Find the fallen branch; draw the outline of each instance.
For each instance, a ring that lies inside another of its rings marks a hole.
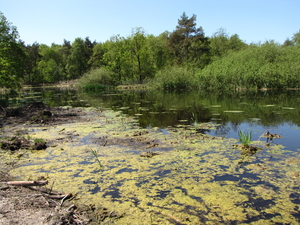
[[[262,137],[269,131],[267,130],[263,132],[264,133],[260,135],[257,141],[259,141],[261,137]]]
[[[66,195],[62,198],[60,205],[61,207],[63,203],[66,199],[73,197],[71,196],[73,196],[72,193],[70,193]]]
[[[12,181],[6,182],[7,185],[20,186],[28,187],[29,186],[43,186],[48,184],[48,183],[47,179],[46,181]]]
[[[73,195],[70,193],[66,195],[53,195],[42,193],[44,194],[37,194],[29,195],[25,195],[23,196],[30,197],[45,197],[53,199],[62,199],[62,202],[69,198],[71,198]]]

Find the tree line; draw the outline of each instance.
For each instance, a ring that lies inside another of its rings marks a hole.
[[[172,32],[166,31],[157,36],[147,34],[143,28],[134,28],[128,37],[116,35],[101,44],[88,38],[76,38],[72,43],[64,39],[63,44],[54,44],[50,46],[38,43],[26,44],[20,39],[17,29],[6,18],[0,11],[0,87],[16,88],[23,84],[36,84],[77,79],[93,71],[104,70],[109,72],[109,84],[116,85],[122,84],[143,83],[151,81],[155,81],[157,85],[165,89],[182,88],[189,86],[208,87],[221,86],[229,83],[233,85],[245,85],[250,79],[243,80],[238,78],[251,70],[253,78],[253,86],[260,82],[255,78],[262,76],[266,73],[277,73],[277,68],[271,65],[263,70],[256,71],[267,64],[283,60],[289,60],[289,56],[295,56],[299,53],[300,39],[300,32],[294,34],[293,39],[288,39],[281,45],[270,41],[263,44],[247,44],[241,40],[237,34],[230,35],[223,29],[218,30],[210,37],[206,36],[202,27],[198,27],[196,23],[196,15],[189,17],[184,13],[179,17],[177,26]],[[263,66],[259,64],[259,68],[254,68],[257,62],[252,62],[254,57],[264,55]],[[295,77],[299,78],[300,74],[299,65],[285,65],[299,68],[293,71]],[[269,84],[265,82],[257,86],[262,87]],[[244,66],[240,63],[248,64],[248,71]],[[287,55],[284,59],[277,55]]]

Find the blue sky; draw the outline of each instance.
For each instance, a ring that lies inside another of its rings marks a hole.
[[[78,37],[84,38],[88,36],[91,41],[104,42],[114,35],[119,35],[126,37],[130,35],[133,28],[142,27],[149,34],[158,35],[165,31],[173,31],[177,24],[178,20],[184,11],[190,18],[194,13],[197,17],[197,27],[202,26],[207,37],[210,36],[220,28],[224,28],[230,35],[238,34],[241,39],[248,43],[271,40],[282,43],[288,38],[300,30],[300,0],[179,0],[0,0],[0,10],[6,17],[11,22],[17,27],[21,39],[27,44],[31,44],[36,41],[41,44],[51,45],[51,43],[62,44],[64,39],[72,42]]]

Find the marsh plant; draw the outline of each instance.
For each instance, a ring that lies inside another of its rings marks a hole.
[[[238,132],[239,140],[242,144],[243,145],[246,147],[249,147],[252,137],[252,132],[250,131],[246,133],[242,130],[239,130]]]
[[[35,140],[34,138],[34,143],[43,143],[47,142],[43,139],[36,138]]]
[[[92,149],[90,150],[92,154],[95,158],[100,168],[104,167],[103,166],[100,161],[98,155],[97,150]]]
[[[171,67],[162,70],[156,73],[153,85],[160,89],[169,90],[178,90],[189,89],[195,87],[197,83],[195,80],[194,76],[193,71],[189,70],[185,68],[175,67]]]
[[[195,113],[192,113],[192,118],[194,118],[194,123],[193,121],[192,126],[196,132],[197,132],[197,131],[199,128],[199,124],[197,119],[197,115],[196,117]]]
[[[197,121],[196,121],[192,124],[194,129],[196,132],[199,128],[199,125]]]

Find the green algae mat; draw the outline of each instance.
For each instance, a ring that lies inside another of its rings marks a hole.
[[[48,149],[38,151],[23,151],[22,156],[11,173],[16,179],[36,179],[41,176],[47,179],[54,189],[63,191],[67,193],[78,193],[79,201],[85,204],[100,205],[123,215],[114,224],[228,224],[299,224],[300,211],[299,213],[300,197],[299,189],[300,161],[299,154],[295,152],[284,150],[284,146],[272,144],[261,141],[255,141],[250,144],[260,147],[257,152],[248,152],[235,147],[239,140],[218,138],[199,133],[192,127],[187,126],[164,129],[156,128],[142,129],[137,126],[137,121],[131,117],[127,117],[120,112],[115,112],[108,110],[103,111],[92,109],[85,109],[86,113],[78,121],[50,126],[31,126],[26,128],[27,134],[32,139],[41,139],[47,141]],[[215,124],[198,124],[198,128],[202,126],[206,129],[214,129]],[[9,157],[18,157],[11,154]]]

